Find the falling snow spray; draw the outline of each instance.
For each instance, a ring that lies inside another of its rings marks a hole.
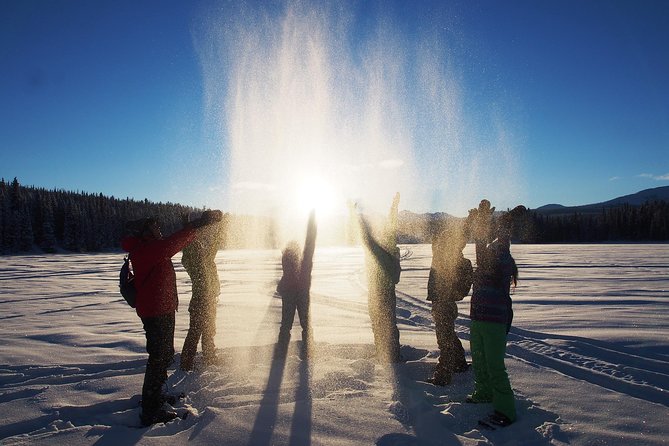
[[[345,242],[349,229],[349,202],[357,201],[367,213],[385,214],[396,191],[403,193],[399,209],[424,210],[466,209],[479,203],[481,186],[493,171],[499,176],[492,190],[507,188],[510,157],[499,150],[503,127],[492,122],[472,127],[466,118],[461,76],[447,36],[437,18],[408,31],[380,7],[361,19],[352,4],[315,5],[311,2],[289,2],[251,9],[228,4],[225,11],[209,11],[195,40],[203,69],[206,114],[209,126],[216,129],[224,159],[226,206],[233,215],[260,216],[264,218],[238,220],[228,233],[241,245],[281,247],[287,239],[302,239],[309,209],[317,209],[320,244]],[[480,128],[492,128],[492,136],[482,138]]]

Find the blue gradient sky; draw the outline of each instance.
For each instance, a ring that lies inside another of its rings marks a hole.
[[[530,1],[507,2],[480,1],[355,2],[346,8],[352,21],[348,38],[353,48],[377,22],[383,22],[406,42],[429,36],[440,42],[438,59],[447,61],[461,93],[461,110],[470,126],[460,137],[487,132],[491,115],[496,117],[515,167],[501,174],[513,177],[513,194],[499,194],[491,181],[468,185],[471,197],[488,197],[501,209],[521,203],[533,208],[550,203],[573,205],[599,202],[645,189],[669,184],[669,1]],[[241,8],[230,8],[230,2],[198,1],[8,1],[0,2],[0,175],[9,181],[16,176],[22,184],[193,205],[227,208],[224,190],[228,176],[229,146],[206,116],[204,76],[198,51],[207,46],[198,31],[216,15],[234,21]],[[444,211],[463,216],[466,207],[450,207],[447,201],[408,202],[399,207],[416,211]],[[429,164],[433,154],[424,149],[415,153],[418,167]],[[434,185],[425,183],[425,195],[435,194]],[[280,14],[281,3],[271,3],[271,11]],[[495,160],[483,158],[478,162],[494,166]],[[258,7],[247,1],[247,15]],[[481,135],[471,146],[486,142]]]

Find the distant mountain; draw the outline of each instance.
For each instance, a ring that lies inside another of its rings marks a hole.
[[[618,207],[626,204],[632,206],[640,206],[648,201],[662,201],[669,202],[669,185],[655,188],[643,190],[634,194],[627,195],[603,202],[576,206],[565,206],[558,204],[550,204],[534,209],[535,212],[546,215],[551,215],[572,214],[576,213],[585,214],[599,213],[604,209]]]
[[[664,186],[645,190],[644,190],[637,193],[628,195],[611,200],[598,204],[605,207],[610,206],[617,206],[623,204],[628,204],[634,206],[639,206],[648,201],[659,201],[661,200],[669,202],[669,186]]]
[[[636,208],[649,201],[663,201],[669,204],[669,186],[663,186],[616,198],[605,202],[575,206],[566,206],[559,204],[548,204],[528,211],[544,218],[538,220],[531,218],[525,221],[526,228],[534,228],[519,238],[525,242],[573,242],[596,241],[625,240],[636,240],[635,235],[623,233],[621,227],[614,230],[610,228],[598,230],[593,229],[596,225],[601,224],[599,220],[603,210],[620,208],[626,204]],[[398,220],[398,240],[402,243],[430,243],[432,236],[449,220],[463,220],[443,212],[427,213],[414,213],[410,211],[401,211]],[[648,229],[641,238],[652,240],[665,240],[664,236],[656,235],[665,233],[663,223],[652,223],[637,221],[631,226],[636,226],[635,232],[643,232],[640,228]],[[591,233],[581,234],[582,228],[566,228],[564,221],[557,223],[558,227],[554,229],[551,225],[563,217],[569,217],[579,213],[585,220],[592,219]],[[652,234],[649,227],[654,226]]]
[[[566,207],[562,205],[558,204],[547,204],[536,209],[536,211],[552,211],[556,210],[565,209]]]

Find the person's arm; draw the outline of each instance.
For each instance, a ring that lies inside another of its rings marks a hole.
[[[383,270],[387,272],[392,277],[394,282],[397,283],[399,278],[399,273],[401,270],[399,263],[399,257],[388,251],[373,237],[368,223],[364,217],[361,215],[359,216],[363,237],[365,244],[377,261]]]
[[[518,270],[517,265],[513,257],[511,257],[512,267],[512,274],[511,274],[514,287],[514,289],[517,285],[518,277]]]
[[[459,268],[460,278],[460,297],[464,298],[469,292],[472,286],[473,282],[473,270],[472,265],[470,260],[462,258],[461,268]]]
[[[400,198],[400,194],[401,193],[397,192],[394,197],[389,211],[388,222],[388,230],[394,238],[396,235],[398,224],[398,210]]]
[[[315,249],[317,230],[315,211],[312,210],[310,214],[309,219],[303,252],[302,260],[301,273],[304,275],[310,275],[313,267],[313,258]]]
[[[488,200],[482,199],[477,209],[471,209],[469,212],[468,222],[471,227],[471,231],[476,245],[476,254],[477,268],[484,260],[484,252],[489,242],[492,222],[492,216],[496,207],[490,207],[490,203]]]
[[[167,237],[152,244],[152,254],[160,258],[171,258],[193,241],[197,235],[197,230],[203,227],[220,221],[223,214],[219,211],[205,211],[200,218],[188,223],[184,228]]]
[[[435,292],[435,275],[436,273],[434,267],[431,267],[430,270],[428,279],[427,290],[427,298],[426,300],[434,302],[436,297]]]

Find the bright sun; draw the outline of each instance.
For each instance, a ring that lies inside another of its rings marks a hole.
[[[315,209],[318,216],[322,218],[330,216],[335,212],[337,205],[337,200],[338,194],[332,184],[321,178],[317,177],[309,177],[302,180],[298,185],[297,194],[297,204],[298,208],[301,213],[307,213],[313,209]]]

